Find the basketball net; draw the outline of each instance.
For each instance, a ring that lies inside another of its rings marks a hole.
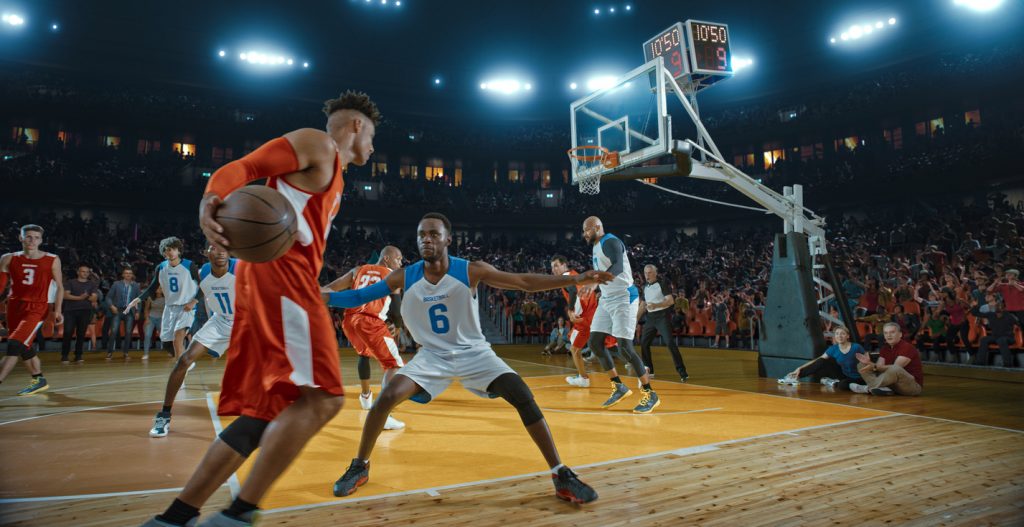
[[[567,153],[573,166],[576,184],[582,194],[595,195],[600,192],[601,177],[605,169],[615,168],[618,164],[618,152],[610,152],[607,148],[591,145],[585,145],[570,149]]]

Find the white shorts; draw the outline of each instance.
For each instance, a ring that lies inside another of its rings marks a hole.
[[[174,340],[174,334],[179,330],[184,329],[188,329],[192,326],[195,316],[195,308],[189,311],[185,311],[182,305],[166,305],[162,315],[161,322],[160,339],[164,342],[169,342]]]
[[[215,358],[221,357],[227,349],[230,339],[232,327],[232,320],[220,315],[213,315],[192,338],[208,349],[208,353]]]
[[[501,374],[516,373],[489,348],[476,350],[439,352],[421,348],[411,360],[398,370],[397,374],[406,376],[424,389],[412,397],[413,401],[425,404],[439,396],[455,379],[459,379],[464,387],[476,395],[486,398],[493,398],[497,396],[487,392],[487,388]]]
[[[635,298],[631,303],[627,296],[620,299],[609,299],[601,298],[594,314],[590,328],[591,333],[598,332],[612,335],[617,338],[628,339],[633,339],[635,335],[639,302]]]

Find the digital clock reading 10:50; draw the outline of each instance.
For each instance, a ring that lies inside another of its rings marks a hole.
[[[689,49],[694,73],[729,75],[733,73],[732,62],[727,25],[722,24],[688,20],[687,24],[689,29]]]
[[[664,66],[675,79],[689,73],[689,68],[685,56],[685,36],[683,23],[677,23],[647,41],[644,45],[644,51],[645,63],[659,57],[664,57]]]

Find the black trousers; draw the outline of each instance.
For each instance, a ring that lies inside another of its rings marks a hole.
[[[850,391],[849,384],[866,384],[863,379],[854,379],[845,376],[837,362],[829,357],[825,359],[818,357],[815,361],[800,370],[800,377],[815,377],[819,379],[823,377],[829,377],[839,380],[838,387],[845,390]]]
[[[1009,347],[1014,341],[1013,337],[999,336],[985,336],[980,339],[978,350],[975,356],[974,364],[988,366],[989,345],[993,343],[997,344],[1003,359],[1003,366],[1009,368],[1014,367],[1013,355]]]
[[[660,333],[666,342],[678,374],[684,378],[688,376],[682,357],[672,335],[670,320],[672,309],[665,309],[660,311],[647,313],[647,318],[641,336],[641,356],[646,367],[650,369],[650,374],[655,372],[652,361],[651,346],[656,336]]]
[[[68,360],[73,332],[76,338],[75,345],[75,360],[81,360],[83,355],[83,350],[85,339],[85,335],[92,317],[92,310],[74,310],[64,312],[64,331],[62,341],[61,356],[62,360]]]

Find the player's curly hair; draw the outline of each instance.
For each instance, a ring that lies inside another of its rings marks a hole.
[[[174,248],[178,249],[179,253],[183,252],[184,246],[183,242],[181,239],[172,236],[161,240],[159,247],[159,252],[162,256],[168,248]]]
[[[342,110],[349,109],[357,111],[363,114],[373,122],[375,126],[378,126],[382,120],[382,116],[377,106],[366,93],[349,90],[340,95],[338,98],[325,100],[323,111],[328,117],[337,111]]]

